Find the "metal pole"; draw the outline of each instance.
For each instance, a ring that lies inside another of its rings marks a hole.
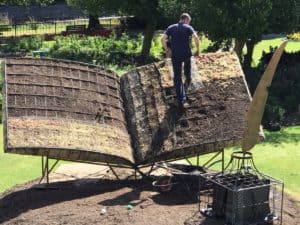
[[[197,167],[199,167],[199,157],[201,156],[197,155]]]
[[[45,173],[44,168],[44,156],[41,157],[42,169],[42,178],[43,178]]]
[[[56,21],[54,22],[55,30],[55,36],[57,34],[57,30]]]
[[[48,185],[49,183],[49,159],[47,155],[46,157],[46,181]]]
[[[17,34],[17,26],[18,25],[14,24],[15,30],[15,38]]]
[[[116,172],[114,170],[112,166],[108,163],[107,164],[108,166],[114,175],[117,179],[118,180],[120,181],[120,179]]]
[[[281,215],[281,216],[280,220],[281,218],[280,225],[282,225],[283,219],[283,207],[284,201],[283,203],[284,197],[284,183],[282,183],[282,192],[281,207],[281,213],[280,211]]]
[[[186,160],[190,165],[194,165],[193,164],[187,157]]]
[[[224,149],[222,149],[222,173],[224,173],[225,166],[224,159]]]

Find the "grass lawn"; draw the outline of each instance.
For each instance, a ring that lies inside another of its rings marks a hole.
[[[4,31],[2,31],[2,36],[7,37],[17,36],[30,35],[56,34],[58,34],[64,31],[66,31],[66,27],[72,25],[84,25],[88,26],[88,19],[77,19],[75,20],[56,21],[55,23],[48,22],[50,23],[34,22],[21,24],[14,26],[10,26],[10,30]],[[106,27],[115,26],[119,25],[120,23],[119,19],[102,19],[104,18],[100,19],[100,24]]]
[[[280,38],[276,38],[265,40],[263,40],[257,44],[255,46],[253,54],[253,66],[256,66],[258,63],[262,55],[262,53],[263,51],[268,52],[270,52],[270,46],[273,47],[279,46],[282,41],[282,40],[281,36]],[[293,52],[300,51],[300,41],[290,41],[285,48],[287,52]]]
[[[286,191],[291,194],[300,199],[300,131],[300,126],[291,127],[285,128],[278,132],[265,132],[266,138],[265,142],[256,145],[252,151],[254,157],[254,161],[258,169],[258,170],[275,178],[283,180],[285,184]],[[232,148],[225,151],[225,166],[228,161],[233,150],[240,150],[236,148]],[[203,162],[203,163],[213,155],[211,154],[200,157],[200,163]],[[215,169],[220,169],[221,165],[219,164],[214,166]],[[191,161],[196,164],[196,158],[193,158]]]
[[[35,179],[41,176],[41,157],[28,156],[26,155],[8,154],[3,152],[3,132],[2,125],[0,125],[0,193],[18,184],[24,183],[24,182]],[[52,161],[50,161],[50,162],[52,166]]]

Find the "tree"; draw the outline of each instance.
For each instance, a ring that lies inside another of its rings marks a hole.
[[[226,0],[222,1],[214,0],[199,0],[194,2],[196,10],[193,11],[194,17],[196,17],[196,22],[199,28],[205,32],[211,40],[216,41],[232,38],[235,40],[235,49],[240,59],[242,55],[242,49],[246,41],[250,37],[255,37],[261,35],[267,26],[267,21],[264,19],[269,16],[272,5],[271,0],[254,0],[250,1],[246,0],[231,0],[233,1]]]
[[[117,6],[117,11],[121,13],[122,14],[131,15],[135,16],[138,20],[144,21],[145,25],[144,36],[142,48],[141,53],[141,60],[144,61],[149,57],[151,45],[154,34],[154,33],[161,18],[161,14],[159,10],[159,0],[111,0],[111,3],[113,3],[113,5]]]
[[[158,28],[162,29],[166,28],[167,24],[178,20],[178,18],[183,11],[188,9],[192,0],[124,0],[109,0],[111,1],[103,0],[67,0],[67,3],[80,9],[85,10],[94,17],[102,12],[112,13],[116,15],[133,16],[142,23],[145,24],[144,35],[143,43],[141,53],[141,60],[145,61],[149,56],[152,40],[155,32]]]
[[[74,7],[84,11],[88,12],[89,16],[88,30],[93,30],[98,29],[101,27],[98,19],[99,15],[102,15],[106,13],[110,7],[108,6],[107,1],[103,0],[66,0],[67,4]]]
[[[191,0],[111,0],[120,6],[119,11],[124,13],[128,15],[134,15],[140,20],[144,21],[146,25],[144,32],[144,37],[142,50],[141,55],[142,60],[146,60],[149,55],[150,50],[153,37],[156,29],[165,29],[168,24],[172,22],[178,21],[180,14],[185,10],[187,10],[190,5]]]
[[[283,1],[279,0],[272,0],[272,9],[269,16],[266,18],[267,24],[266,30],[264,30],[264,33],[288,33],[293,31],[297,28],[297,24],[299,24],[299,14],[297,11],[297,0],[287,0]],[[255,44],[261,40],[261,35],[257,36],[249,37],[246,42],[247,49],[247,53],[244,58],[244,69],[250,69],[252,61],[252,57]]]
[[[246,42],[248,48],[248,52],[245,61],[247,67],[251,64],[253,48],[256,43],[261,39],[262,34],[271,30],[274,32],[287,32],[293,29],[297,16],[296,8],[297,0],[288,0],[284,1],[278,0],[226,0],[222,1],[216,0],[191,0],[191,8],[193,16],[196,20],[197,28],[203,31],[211,40],[216,41],[231,39],[235,39],[235,50],[240,58],[242,60],[242,50]]]

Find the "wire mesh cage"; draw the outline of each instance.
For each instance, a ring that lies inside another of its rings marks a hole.
[[[258,171],[254,163],[253,158],[251,153],[237,152],[233,154],[229,163],[223,172],[217,173],[216,172],[203,174],[204,179],[211,184],[209,189],[200,191],[200,211],[206,216],[224,219],[225,224],[232,225],[268,224],[282,224],[282,215],[283,193],[284,185],[282,181],[273,178]]]

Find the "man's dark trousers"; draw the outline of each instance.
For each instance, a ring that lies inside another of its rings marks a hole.
[[[182,81],[182,65],[184,62],[184,74],[186,78],[186,84],[189,84],[191,80],[191,59],[190,57],[183,59],[172,57],[172,62],[174,74],[174,83],[176,91],[176,97],[178,102],[181,103],[181,102],[186,100],[186,91],[184,85]]]

